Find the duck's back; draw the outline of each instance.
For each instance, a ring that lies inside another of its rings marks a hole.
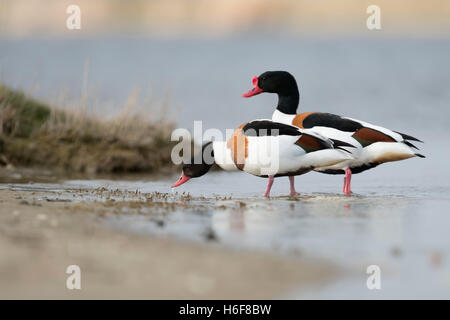
[[[334,139],[339,139],[353,144],[357,147],[365,147],[377,142],[404,142],[408,140],[416,141],[420,141],[414,137],[363,121],[329,113],[317,112],[309,112],[292,115],[287,115],[276,110],[273,115],[273,121],[280,121],[304,129],[311,129],[327,137]]]
[[[285,175],[296,175],[301,174],[318,167],[329,164],[343,161],[349,157],[343,151],[339,150],[333,149],[333,142],[327,138],[309,130],[303,130],[290,125],[279,123],[269,120],[256,120],[244,124],[239,127],[228,140],[226,145],[237,168],[257,176],[265,176],[272,175],[276,176]]]

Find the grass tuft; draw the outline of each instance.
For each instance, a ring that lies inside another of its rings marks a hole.
[[[105,119],[87,112],[85,107],[74,110],[69,110],[53,107],[29,97],[22,92],[0,85],[0,157],[10,164],[18,166],[37,166],[60,170],[87,173],[148,172],[154,172],[163,167],[172,167],[170,155],[173,144],[170,140],[170,135],[175,123],[160,117],[150,117],[148,113],[137,110],[133,98],[117,115]]]

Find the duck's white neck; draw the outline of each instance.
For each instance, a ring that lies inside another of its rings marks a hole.
[[[272,119],[274,122],[278,122],[291,125],[293,120],[296,115],[294,114],[287,114],[282,112],[277,109],[273,112]]]
[[[231,155],[231,151],[227,146],[227,142],[225,141],[214,141],[213,143],[214,157],[215,163],[223,169],[223,170],[230,171],[238,170],[233,160]]]

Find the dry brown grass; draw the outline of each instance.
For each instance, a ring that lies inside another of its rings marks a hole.
[[[153,109],[152,113],[145,112],[137,106],[136,94],[132,95],[129,100],[121,110],[111,117],[105,118],[86,111],[84,106],[76,108],[62,109],[52,107],[30,98],[22,93],[0,86],[0,154],[8,164],[24,166],[41,166],[52,169],[89,173],[142,172],[153,172],[162,167],[171,167],[170,153],[173,144],[170,140],[170,135],[175,123],[161,115],[167,114],[167,104],[163,104],[158,110]]]

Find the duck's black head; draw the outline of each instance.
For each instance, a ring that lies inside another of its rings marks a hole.
[[[296,114],[299,101],[299,90],[295,79],[289,72],[283,71],[268,71],[263,73],[259,76],[252,79],[253,85],[252,89],[242,95],[244,97],[251,97],[264,92],[277,94],[279,98],[279,102],[277,108],[282,112],[288,114]]]
[[[212,142],[208,142],[202,146],[202,152],[191,158],[190,163],[184,163],[182,169],[182,173],[180,177],[172,187],[177,187],[182,184],[186,182],[192,178],[200,177],[207,173],[214,163],[214,155]]]

